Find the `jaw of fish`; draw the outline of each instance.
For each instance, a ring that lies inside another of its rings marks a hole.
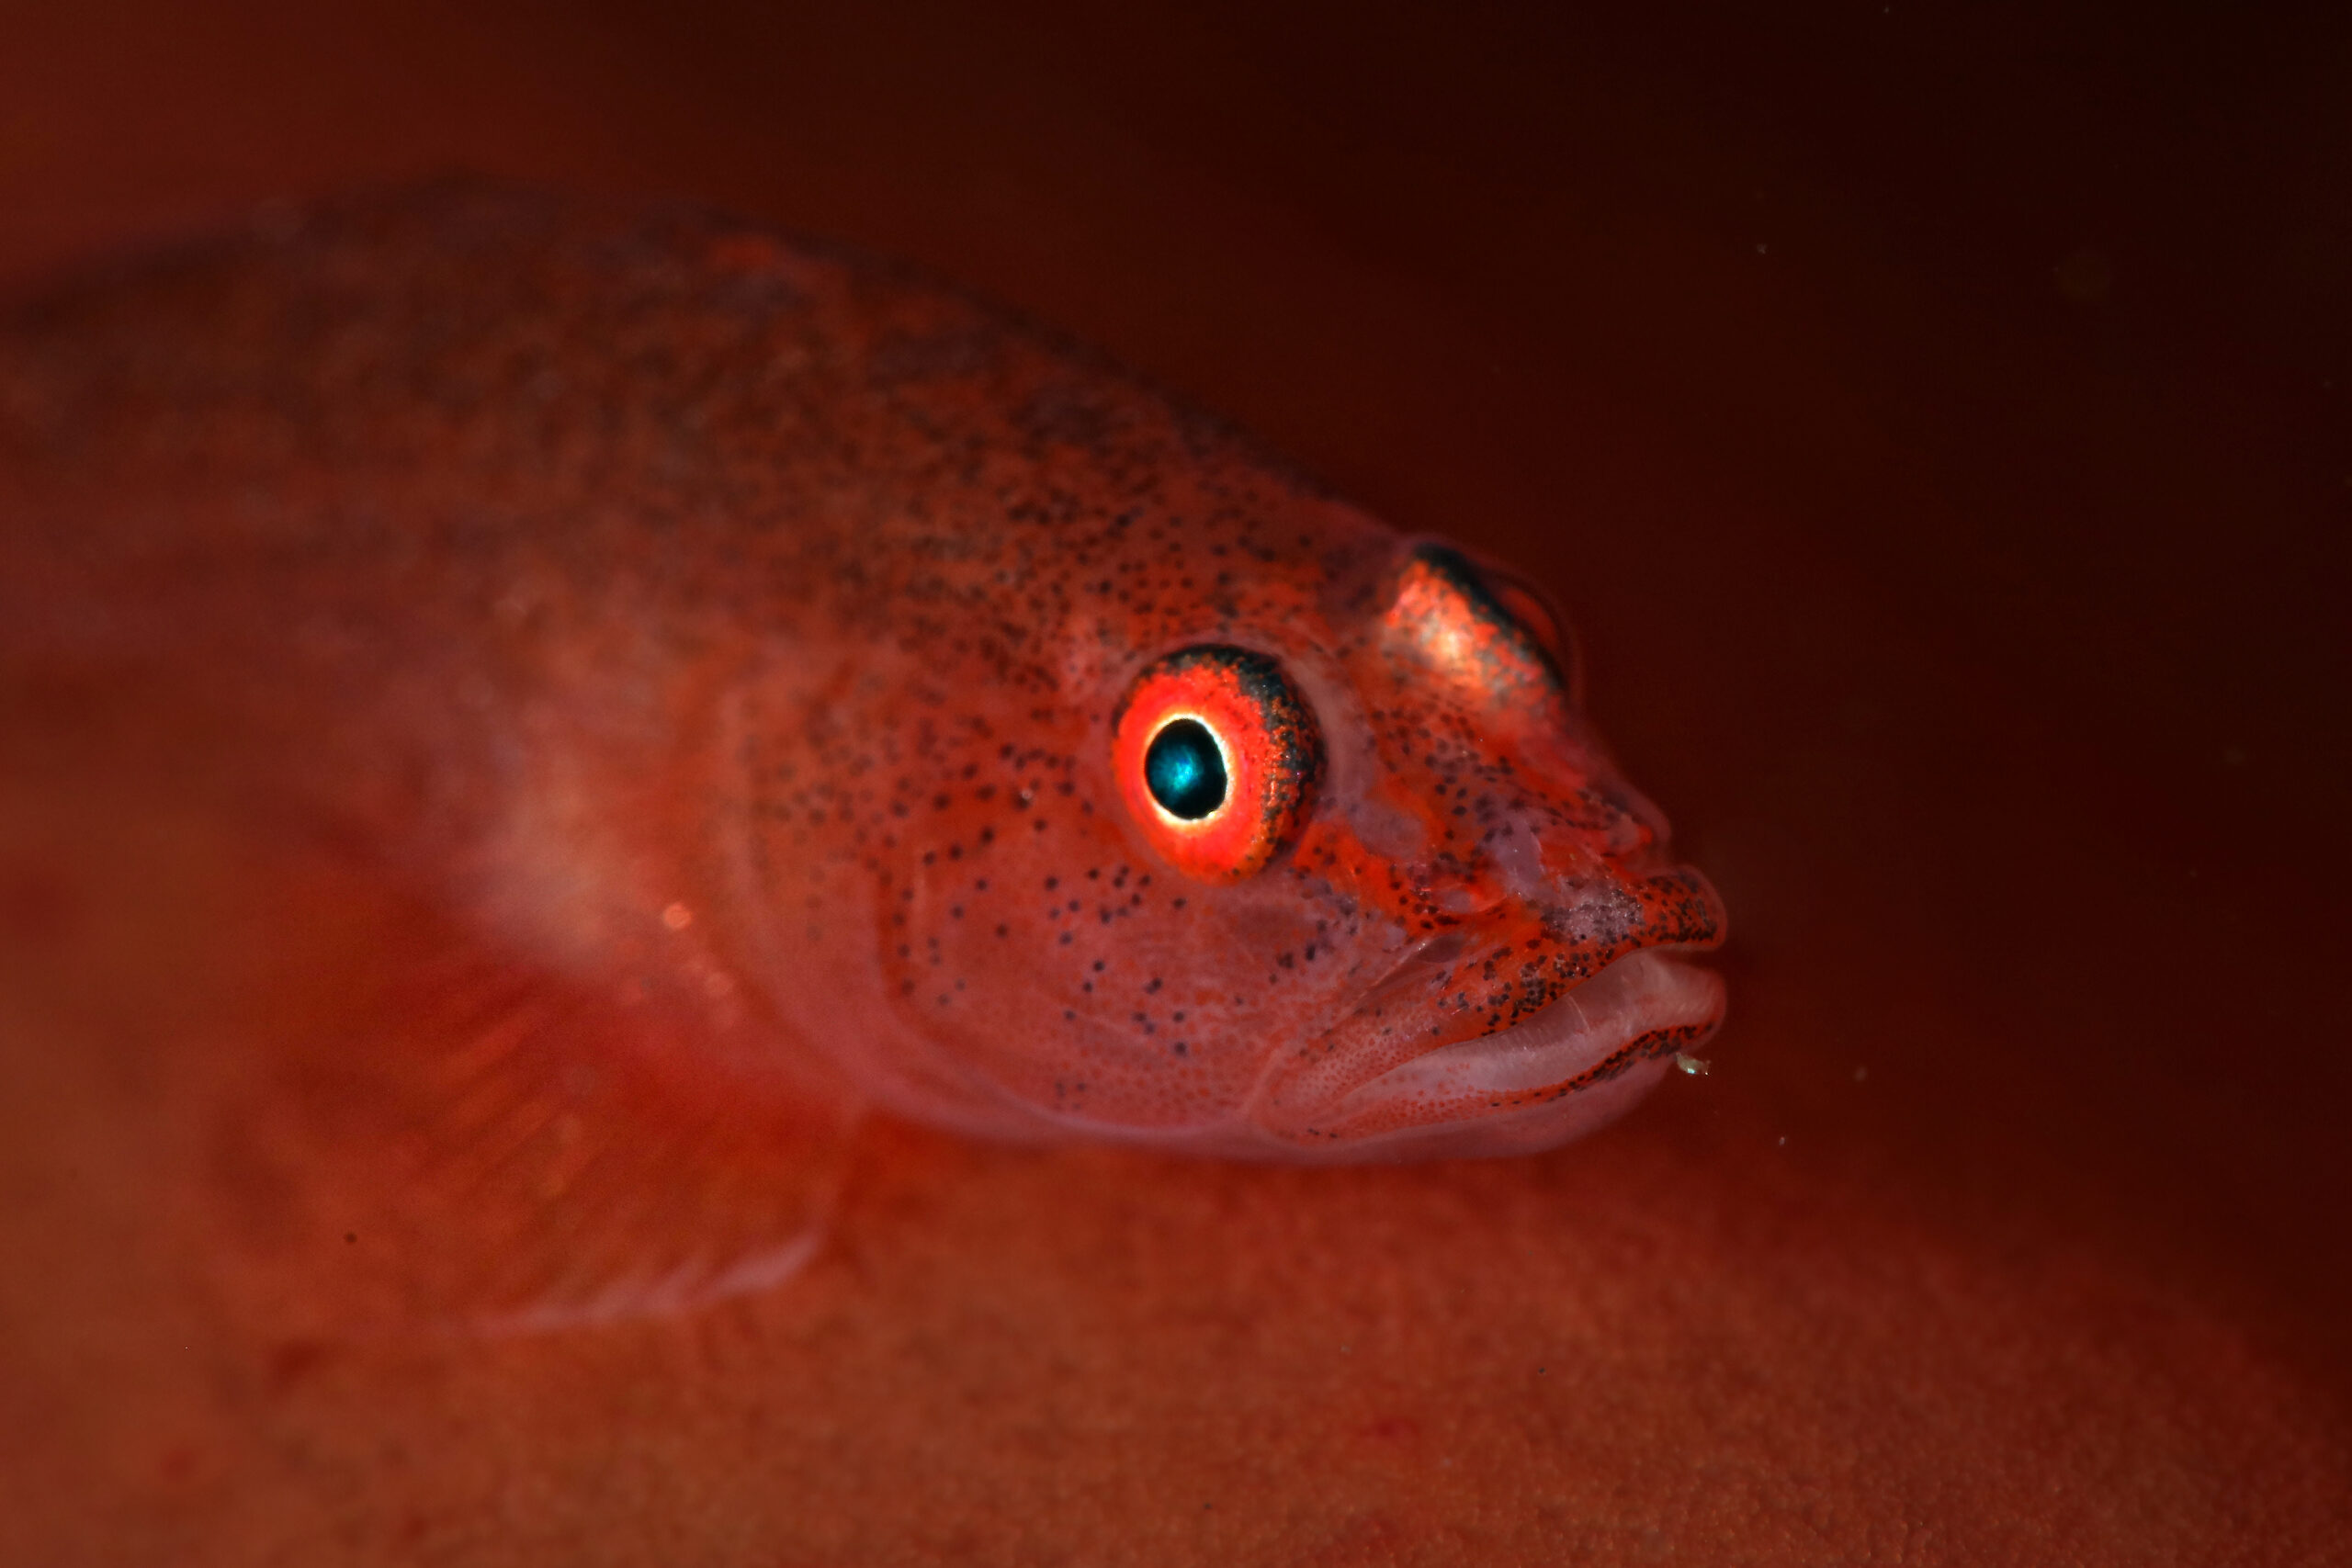
[[[1722,979],[1690,958],[1722,941],[1721,902],[1698,874],[1682,869],[1532,911],[1520,908],[1421,940],[1331,1031],[1274,1064],[1253,1100],[1251,1121],[1283,1157],[1314,1163],[1517,1156],[1559,1145],[1620,1116],[1719,1026],[1725,1008]],[[1530,928],[1550,933],[1553,943],[1527,942]]]

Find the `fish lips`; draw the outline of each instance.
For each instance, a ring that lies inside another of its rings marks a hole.
[[[1414,1051],[1400,1059],[1391,1019],[1440,981],[1458,943],[1419,949],[1352,1015],[1306,1051],[1276,1066],[1253,1098],[1252,1118],[1261,1134],[1281,1143],[1285,1157],[1308,1161],[1406,1160],[1517,1155],[1556,1146],[1616,1119],[1666,1076],[1676,1055],[1701,1043],[1720,1026],[1726,1005],[1721,976],[1690,961],[1691,952],[1714,947],[1721,940],[1720,903],[1702,880],[1685,869],[1668,879],[1688,910],[1695,901],[1714,918],[1667,921],[1535,1012],[1504,1028]]]

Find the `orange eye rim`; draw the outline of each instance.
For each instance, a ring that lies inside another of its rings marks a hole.
[[[1200,645],[1165,656],[1148,666],[1130,684],[1114,720],[1112,765],[1126,810],[1164,860],[1186,876],[1207,882],[1238,882],[1260,872],[1294,837],[1310,807],[1322,768],[1322,743],[1312,715],[1276,660],[1263,654],[1229,645]],[[1146,757],[1153,741],[1170,726],[1186,718],[1202,725],[1216,744],[1227,774],[1225,799],[1213,810],[1195,820],[1180,818],[1159,803],[1147,780]]]

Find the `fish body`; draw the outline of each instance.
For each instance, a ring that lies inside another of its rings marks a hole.
[[[1317,1161],[1515,1153],[1556,1144],[1618,1113],[1720,1019],[1720,984],[1678,956],[1721,940],[1721,907],[1702,877],[1670,859],[1664,819],[1623,780],[1583,715],[1565,624],[1522,580],[1438,540],[1402,536],[1230,432],[1052,337],[876,264],[718,218],[459,188],[354,202],[78,280],[16,309],[0,330],[0,659],[18,689],[79,680],[132,693],[120,755],[258,835],[311,845],[421,910],[434,940],[384,950],[385,998],[331,1054],[399,1085],[401,1134],[433,1140],[443,1092],[518,1147],[569,1134],[580,1170],[735,1190],[712,1163],[779,1142],[761,1107],[873,1107],[991,1138],[1093,1138],[1218,1156]],[[654,1106],[697,1106],[667,1139],[633,1125]]]

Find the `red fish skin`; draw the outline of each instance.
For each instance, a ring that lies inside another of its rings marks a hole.
[[[1367,1084],[1422,1053],[1510,1027],[1635,949],[1712,947],[1723,927],[1713,891],[1666,856],[1664,820],[1620,780],[1558,671],[1461,557],[1416,547],[1198,416],[956,298],[706,216],[612,211],[459,186],[318,213],[30,306],[7,387],[24,518],[11,618],[28,667],[156,663],[167,688],[240,730],[246,815],[272,815],[352,848],[497,957],[412,964],[401,1045],[337,1045],[344,1056],[451,1055],[463,1077],[557,1076],[606,1008],[571,993],[629,988],[689,1044],[604,1047],[654,1061],[687,1097],[697,1055],[727,1095],[797,1100],[838,1122],[866,1100],[941,1125],[1017,1139],[1103,1137],[1270,1159],[1525,1152],[1620,1111],[1720,1015],[1698,977],[1676,979],[1695,1005],[1553,1080],[1367,1098]],[[1281,660],[1317,716],[1326,761],[1298,840],[1252,876],[1203,884],[1152,852],[1110,776],[1110,730],[1122,694],[1148,660],[1193,645],[1254,647]],[[434,1043],[435,985],[468,997]],[[564,1096],[543,1083],[518,1092],[548,1119]]]

